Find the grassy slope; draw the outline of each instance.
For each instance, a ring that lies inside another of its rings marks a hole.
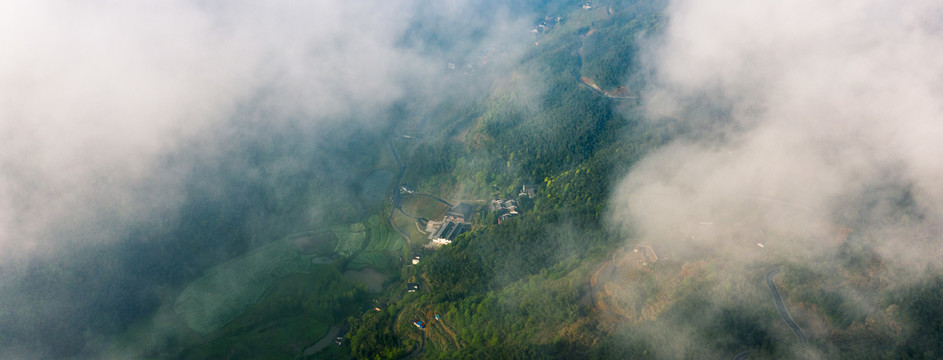
[[[881,274],[881,264],[864,255],[865,265],[834,267],[789,263],[781,259],[761,259],[743,266],[708,255],[698,261],[683,263],[661,262],[649,272],[630,274],[609,292],[607,302],[618,311],[608,320],[594,306],[589,281],[596,268],[616,246],[602,234],[580,238],[554,252],[541,253],[549,233],[583,233],[590,229],[561,221],[545,221],[546,217],[579,218],[580,213],[598,221],[604,210],[612,166],[628,166],[647,151],[684,132],[685,128],[669,121],[655,127],[607,124],[606,111],[571,112],[598,106],[576,86],[575,60],[580,28],[598,28],[586,71],[605,85],[614,86],[632,75],[612,68],[629,59],[613,51],[612,41],[632,39],[641,28],[658,26],[656,17],[608,19],[598,11],[568,15],[568,22],[547,33],[506,87],[528,82],[546,84],[548,96],[537,100],[540,114],[529,113],[514,89],[498,87],[477,109],[482,115],[466,133],[459,152],[444,145],[427,152],[457,154],[446,175],[436,166],[428,183],[410,181],[418,188],[461,188],[477,197],[514,188],[521,181],[542,184],[535,209],[513,221],[540,223],[545,233],[526,228],[497,237],[511,246],[501,248],[501,243],[482,241],[494,227],[478,224],[477,231],[426,257],[420,265],[403,271],[402,282],[418,280],[425,286],[419,294],[403,294],[401,282],[383,294],[394,301],[388,310],[352,319],[351,352],[360,357],[398,358],[410,352],[432,358],[609,358],[694,358],[732,355],[749,349],[753,358],[788,358],[795,355],[790,331],[781,323],[762,277],[771,266],[785,266],[781,288],[798,323],[809,331],[819,326],[819,340],[810,344],[831,358],[893,358],[893,346],[902,346],[910,358],[936,358],[939,353],[939,305],[942,281],[934,278],[928,289],[881,283],[880,276],[863,277],[859,274]],[[566,136],[580,136],[581,130],[566,127],[581,121],[598,126],[588,133],[627,133],[623,139],[608,143],[592,136],[570,143]],[[882,294],[886,298],[869,313],[856,307],[851,295],[857,292]],[[922,318],[916,328],[929,331],[909,335],[899,319]],[[411,321],[418,318],[430,324],[423,334],[412,327]],[[578,159],[579,144],[598,143]],[[637,2],[619,2],[623,9],[639,9]],[[541,145],[566,148],[559,153],[541,149]],[[521,263],[524,257],[528,264],[540,261],[535,270]],[[830,278],[832,282],[815,283],[817,277]],[[443,316],[439,323],[432,320],[435,313]],[[905,311],[896,310],[903,304],[911,304]],[[623,108],[622,114],[640,111]],[[528,161],[553,165],[528,165]],[[602,186],[591,181],[602,177]],[[686,343],[674,342],[682,336]]]
[[[189,351],[183,357],[187,359],[240,358],[292,358],[300,356],[306,346],[313,344],[327,332],[328,328],[356,308],[366,295],[364,287],[347,279],[332,265],[320,265],[309,273],[292,274],[281,279],[270,289],[262,301],[256,304],[219,330],[210,341]]]
[[[567,142],[560,137],[581,134],[558,124],[583,121],[595,126],[588,133],[606,130],[606,112],[567,113],[569,107],[592,108],[592,97],[569,96],[575,102],[555,108],[553,104],[544,104],[549,114],[532,115],[519,108],[527,101],[515,98],[515,92],[499,87],[482,109],[482,121],[471,123],[452,173],[433,175],[426,184],[419,175],[410,183],[424,189],[460,189],[474,197],[512,191],[521,180],[543,184],[536,209],[513,221],[539,223],[546,232],[501,235],[496,238],[513,245],[496,252],[496,243],[481,241],[490,227],[480,226],[478,231],[455,243],[456,251],[441,251],[426,258],[421,266],[403,270],[402,281],[428,280],[436,261],[455,264],[455,283],[467,282],[471,287],[457,290],[455,297],[442,297],[445,289],[427,286],[418,294],[402,294],[402,283],[395,284],[382,295],[394,303],[385,311],[353,317],[352,349],[356,355],[396,358],[418,349],[425,335],[426,342],[419,354],[434,358],[453,358],[574,356],[592,354],[602,357],[629,354],[641,358],[672,356],[645,343],[652,341],[618,322],[604,320],[594,307],[589,282],[597,263],[602,262],[613,245],[601,232],[587,237],[569,236],[577,241],[527,245],[551,237],[548,233],[586,233],[585,224],[568,224],[563,219],[580,217],[571,213],[583,212],[596,221],[605,207],[607,166],[619,161],[628,164],[672,131],[632,135],[633,142],[610,143],[589,137],[600,145],[587,150],[585,159],[520,159],[529,149],[517,148],[502,140],[536,138],[552,147]],[[755,355],[775,354],[775,339],[790,334],[767,330],[777,319],[770,302],[758,302],[753,311],[703,302],[701,290],[735,285],[714,279],[725,264],[661,264],[656,275],[643,275],[623,283],[624,291],[644,290],[648,295],[609,299],[634,325],[646,327],[689,322],[722,325],[697,327],[690,334],[720,351],[761,347]],[[310,274],[294,274],[280,281],[261,302],[219,331],[212,341],[187,354],[194,358],[239,354],[254,357],[291,357],[307,342],[313,342],[337,318],[328,318],[327,311],[305,310],[295,303],[309,299],[323,306],[326,293],[335,293],[347,285]],[[522,66],[517,82],[543,82],[542,76],[561,76],[548,82],[560,93],[582,95],[573,80],[561,75],[572,71],[579,28],[596,26],[610,38],[624,31],[629,38],[637,28],[611,21],[598,11],[570,15],[568,22],[546,34],[532,58]],[[367,222],[333,227],[338,239],[336,252],[353,257],[349,267],[386,267],[392,258],[407,255],[407,246],[381,217],[374,215]],[[789,278],[783,279],[797,289],[790,302],[805,302],[823,309],[837,330],[854,330],[854,324],[866,320],[863,314],[851,314]],[[758,299],[765,293],[761,280],[759,286],[733,290]],[[312,284],[334,284],[318,293],[298,293]],[[527,161],[559,162],[561,167],[529,167]],[[429,323],[424,334],[410,324],[416,318]],[[544,129],[526,132],[534,121],[550,121]],[[413,228],[412,221],[397,215],[401,229]],[[333,347],[322,355],[344,357],[344,352]],[[530,267],[517,261],[523,257],[540,263]],[[589,62],[610,62],[608,54]],[[554,252],[539,252],[548,244],[556,247]],[[586,181],[602,177],[603,187]],[[590,72],[612,71],[590,65]],[[502,171],[495,171],[494,164],[504,164]],[[553,152],[530,152],[544,157]],[[486,275],[474,272],[476,263]],[[433,320],[435,313],[443,316],[439,322]]]
[[[236,316],[247,306],[258,301],[268,287],[277,280],[289,274],[310,270],[312,255],[302,255],[292,243],[292,238],[286,238],[262,247],[254,251],[210,269],[206,274],[189,285],[178,297],[173,308],[186,322],[189,327],[205,335],[217,330]]]
[[[229,354],[240,354],[254,358],[276,358],[298,356],[302,348],[318,340],[328,329],[360,306],[366,297],[364,286],[341,276],[340,270],[369,267],[382,270],[397,261],[391,259],[405,257],[406,243],[395,232],[391,231],[384,218],[374,215],[363,222],[336,226],[329,229],[293,235],[213,268],[203,277],[193,282],[179,297],[175,309],[190,327],[198,330],[211,341],[187,349],[186,358],[215,358]],[[319,234],[335,243],[328,244],[316,244],[308,249],[309,254],[300,254],[294,241],[299,238]],[[353,257],[344,269],[338,269],[338,263],[315,265],[310,261],[314,258],[328,256],[332,253]],[[323,231],[330,231],[333,236],[324,236]]]

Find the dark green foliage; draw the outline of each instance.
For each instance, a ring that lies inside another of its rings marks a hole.
[[[395,315],[399,310],[394,304],[380,312],[369,312],[361,316],[349,318],[353,331],[347,335],[350,341],[351,353],[356,359],[391,359],[398,358],[408,353],[416,345],[395,335],[393,330]]]
[[[453,244],[442,249],[429,258],[422,268],[429,282],[430,287],[435,290],[436,302],[458,300],[472,292],[494,289],[517,280],[525,276],[532,275],[572,254],[561,252],[568,247],[565,241],[579,241],[575,239],[562,239],[545,231],[556,219],[555,214],[546,214],[539,218],[535,213],[513,218],[500,225],[485,226],[471,233],[459,237]]]
[[[497,225],[494,216],[483,215],[473,231],[458,237],[453,243],[425,256],[417,267],[403,271],[403,282],[420,281],[421,293],[405,295],[386,310],[351,319],[351,353],[357,358],[391,358],[420,350],[417,338],[410,332],[398,332],[407,317],[425,313],[433,305],[460,338],[461,348],[437,348],[426,341],[421,354],[431,358],[577,358],[594,353],[604,357],[623,357],[614,351],[625,349],[609,341],[610,347],[594,351],[593,338],[600,336],[587,303],[587,272],[592,266],[577,266],[583,261],[595,264],[622,239],[605,231],[602,221],[612,182],[653,147],[661,145],[682,128],[669,121],[643,126],[637,120],[636,103],[617,104],[579,84],[579,35],[573,34],[540,45],[526,55],[522,67],[527,81],[543,85],[542,92],[529,102],[515,93],[492,97],[473,110],[481,116],[461,139],[452,133],[438,141],[428,139],[412,148],[408,173],[419,181],[429,176],[452,176],[474,194],[516,197],[521,183],[538,184],[537,199],[520,199],[524,214]],[[766,341],[763,333],[753,334],[755,317],[734,318],[723,326],[735,334],[733,342],[754,344]],[[629,346],[632,354],[646,355],[643,343],[635,342]],[[442,118],[466,118],[445,113],[435,115]]]
[[[789,300],[815,304],[834,326],[841,327],[846,327],[854,321],[863,319],[864,314],[855,310],[852,304],[846,303],[844,297],[837,291],[824,289],[826,276],[813,270],[809,267],[790,264],[783,273],[782,278],[787,288],[794,289],[793,293]]]
[[[797,264],[787,264],[782,273],[782,280],[786,287],[794,289],[805,287],[818,287],[824,284],[825,275],[812,269],[808,266],[801,266]]]
[[[280,280],[269,290],[264,298],[218,332],[216,339],[186,352],[183,357],[193,359],[224,358],[237,354],[234,358],[291,358],[300,355],[303,348],[315,342],[327,331],[329,326],[342,321],[345,315],[350,313],[360,306],[366,298],[366,292],[363,286],[344,278],[334,266],[321,266],[318,272],[291,275]]]
[[[729,336],[730,343],[724,344],[724,348],[733,348],[740,346],[749,348],[766,347],[771,347],[774,341],[767,330],[769,322],[765,314],[759,313],[755,309],[741,308],[726,308],[722,309],[715,327],[706,326],[706,332],[705,337],[710,338],[718,334],[725,334]]]
[[[455,168],[456,159],[460,156],[461,152],[460,146],[452,142],[441,140],[437,140],[432,142],[419,144],[411,154],[419,161],[414,161],[410,162],[407,169],[407,173],[414,177],[432,176],[451,172]]]
[[[613,91],[620,87],[627,87],[631,95],[638,95],[644,84],[646,74],[642,72],[640,48],[640,43],[657,34],[660,12],[665,5],[664,1],[622,1],[611,4],[612,14],[605,20],[594,23],[592,34],[586,35],[586,31],[580,31],[580,35],[584,35],[583,50],[582,76],[591,80],[606,91]]]
[[[698,354],[709,353],[722,354],[732,349],[751,349],[755,352],[774,352],[778,339],[774,339],[768,330],[778,318],[772,316],[761,307],[750,305],[725,305],[717,304],[717,299],[706,298],[703,294],[709,293],[712,284],[703,283],[697,285],[700,289],[680,298],[658,321],[671,323],[675,328],[692,330],[691,335],[700,349],[693,354],[688,353],[690,359],[699,358]],[[664,353],[664,350],[652,345],[652,351],[656,353]],[[664,354],[659,357],[665,358]]]
[[[531,343],[503,344],[487,347],[479,347],[462,352],[450,353],[442,358],[461,359],[518,359],[522,360],[537,359],[570,359],[585,358],[587,353],[589,353],[589,347],[561,340],[545,344]]]
[[[875,233],[869,230],[878,230],[890,227],[907,227],[911,222],[921,220],[924,216],[923,211],[915,199],[912,186],[909,181],[900,177],[901,170],[896,168],[887,168],[877,181],[867,184],[864,188],[845,194],[837,200],[843,206],[837,206],[833,216],[837,222],[856,230],[850,235],[853,238]],[[862,241],[869,241],[873,239],[858,239]]]
[[[579,302],[583,289],[570,278],[559,277],[571,271],[566,267],[547,270],[497,290],[488,292],[481,296],[469,296],[458,301],[442,303],[448,309],[445,318],[459,334],[466,346],[462,349],[441,349],[445,358],[467,358],[505,356],[501,354],[484,355],[483,349],[504,348],[511,357],[524,356],[553,357],[585,351],[586,342],[583,337],[593,331],[592,323],[585,318],[590,314],[587,306]],[[564,331],[578,336],[561,336]]]
[[[582,76],[591,80],[604,90],[610,91],[625,85],[629,74],[638,70],[638,58],[637,39],[630,35],[637,32],[621,28],[639,26],[636,20],[627,25],[602,28],[585,37],[583,44],[583,59]]]
[[[902,343],[898,349],[898,353],[902,358],[921,359],[938,359],[943,357],[943,304],[943,276],[934,275],[929,278],[911,285],[900,291],[893,294],[892,301],[900,303],[900,319],[911,326],[907,331]]]
[[[641,360],[648,359],[656,359],[656,352],[647,350],[651,347],[642,339],[641,339],[628,328],[624,328],[622,331],[612,334],[604,335],[588,352],[586,358],[599,359],[637,359]]]

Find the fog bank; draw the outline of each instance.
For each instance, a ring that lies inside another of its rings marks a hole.
[[[814,2],[731,1],[715,2],[684,0],[671,3],[665,33],[650,45],[646,62],[655,79],[644,99],[650,121],[679,120],[693,130],[638,164],[619,185],[613,204],[615,225],[636,228],[642,241],[674,251],[695,253],[701,249],[716,248],[734,258],[764,242],[781,254],[800,254],[840,243],[848,232],[860,238],[875,238],[884,254],[917,267],[932,262],[939,254],[937,234],[943,212],[943,161],[942,122],[943,67],[937,60],[943,53],[940,23],[943,7],[938,2],[844,1],[826,3]]]
[[[397,121],[391,109],[396,106],[418,112],[450,98],[488,87],[493,78],[486,70],[467,77],[448,69],[448,61],[474,58],[486,48],[502,55],[488,63],[492,72],[516,59],[520,35],[526,38],[530,18],[522,4],[459,2],[444,4],[416,0],[340,2],[306,1],[245,2],[172,0],[131,3],[101,0],[83,2],[14,0],[0,3],[0,135],[0,324],[0,358],[63,357],[80,353],[96,358],[101,333],[115,334],[154,311],[177,287],[206,267],[300,227],[314,226],[328,215],[325,210],[356,191],[356,167],[377,157],[363,151],[362,142],[377,143]]]

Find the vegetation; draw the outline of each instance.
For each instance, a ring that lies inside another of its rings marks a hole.
[[[643,73],[640,65],[641,57],[639,51],[640,41],[650,32],[658,31],[660,24],[658,20],[659,10],[665,4],[659,1],[625,1],[612,4],[613,15],[593,22],[581,33],[585,34],[592,30],[592,34],[584,35],[582,76],[588,78],[605,91],[614,91],[621,87],[628,87],[626,95],[638,95],[638,91],[644,86]]]
[[[779,317],[762,276],[768,269],[755,267],[745,270],[718,269],[724,265],[661,263],[651,272],[641,271],[633,280],[633,316],[631,327],[602,315],[593,303],[589,281],[596,266],[626,238],[603,226],[613,180],[648,152],[672,139],[691,135],[685,125],[668,119],[654,124],[638,121],[638,103],[612,100],[579,84],[580,75],[592,78],[609,91],[620,85],[638,86],[646,75],[638,72],[633,42],[658,30],[657,3],[623,2],[612,5],[614,16],[572,15],[566,23],[545,33],[540,44],[531,51],[514,78],[493,90],[486,99],[466,105],[466,113],[453,115],[457,122],[468,123],[467,116],[476,117],[459,142],[455,136],[436,136],[411,148],[412,157],[426,160],[409,164],[410,183],[425,188],[458,188],[473,197],[515,197],[522,183],[538,184],[537,199],[520,199],[526,212],[499,225],[493,217],[483,216],[473,231],[425,257],[418,266],[404,269],[385,295],[392,303],[386,310],[351,318],[350,347],[354,358],[398,358],[411,354],[432,358],[699,358],[698,354],[736,354],[750,349],[752,358],[778,358],[798,356],[788,339],[795,339]],[[861,307],[852,294],[894,294],[879,275],[886,270],[867,247],[845,248],[841,264],[783,263],[783,291],[801,326],[810,326],[820,315],[834,335],[830,344],[818,339],[810,346],[835,359],[863,353],[876,358],[896,357],[931,358],[939,354],[937,335],[939,322],[923,321],[911,331],[895,332],[899,324],[917,317],[940,319],[932,306],[936,287],[924,284],[902,291],[910,300],[894,297],[870,309]],[[690,329],[688,344],[671,343],[676,334],[666,335],[650,329]],[[546,89],[533,98],[518,89],[525,83],[540,84]],[[743,279],[718,279],[719,274],[734,271],[759,275]],[[421,283],[420,293],[403,294],[406,281]],[[877,345],[864,348],[859,338],[870,333]],[[415,318],[428,323],[423,332],[410,325]],[[582,70],[580,64],[581,36],[585,37]]]
[[[487,217],[470,232],[424,258],[417,267],[403,270],[401,285],[392,285],[390,297],[399,298],[386,310],[351,319],[351,354],[358,358],[394,358],[416,351],[433,358],[546,357],[571,357],[587,353],[599,332],[588,302],[588,275],[607,252],[621,242],[619,237],[604,230],[602,223],[612,180],[653,146],[662,143],[664,129],[640,124],[629,109],[617,110],[609,100],[579,85],[578,36],[562,36],[558,42],[544,41],[522,66],[523,82],[544,83],[550,89],[537,99],[539,111],[517,92],[499,88],[473,112],[482,115],[464,138],[463,147],[453,141],[428,141],[412,149],[430,161],[412,162],[408,171],[460,184],[475,197],[516,197],[522,183],[538,184],[538,199],[521,199],[527,211],[498,225]],[[422,283],[420,294],[400,295],[406,281]],[[420,338],[409,323],[415,316],[429,324]],[[517,85],[513,80],[507,86],[512,89]]]
[[[328,216],[323,230],[305,234],[327,240],[310,253],[292,248],[294,237],[259,247],[208,271],[182,293],[175,309],[189,326],[207,337],[187,346],[183,358],[298,358],[334,324],[346,327],[345,346],[331,347],[311,357],[318,358],[396,359],[415,355],[430,358],[700,358],[707,354],[735,354],[749,349],[753,358],[779,358],[796,356],[783,340],[792,335],[782,324],[761,274],[769,267],[782,266],[783,293],[802,326],[818,325],[819,338],[807,346],[831,358],[937,358],[943,355],[940,302],[943,298],[943,278],[931,277],[912,284],[892,285],[882,277],[888,271],[877,252],[856,238],[826,257],[837,262],[799,263],[765,259],[744,269],[728,270],[722,262],[662,262],[625,269],[628,294],[605,303],[592,283],[600,264],[617,261],[611,255],[632,237],[605,226],[612,183],[647,153],[673,139],[690,135],[685,125],[670,119],[654,123],[641,121],[642,106],[634,100],[614,100],[580,83],[585,76],[607,91],[623,86],[637,92],[647,75],[640,72],[636,41],[659,31],[661,2],[617,1],[586,12],[563,2],[543,4],[567,19],[541,35],[539,44],[529,49],[520,65],[478,96],[445,101],[426,111],[444,126],[421,131],[421,139],[395,143],[406,162],[405,181],[424,192],[468,199],[517,198],[521,184],[537,184],[537,198],[519,197],[522,214],[497,224],[496,216],[481,213],[473,229],[436,251],[427,251],[417,266],[406,265],[421,249],[401,237],[393,225],[414,239],[422,237],[411,219],[395,213],[392,226],[387,219],[389,206],[376,201],[354,211],[352,204],[366,204],[362,189],[345,187],[327,201],[341,210]],[[341,272],[368,267],[389,274],[383,292],[368,295],[364,287],[343,277]],[[448,24],[429,23],[405,41],[428,41],[434,51],[467,53],[472,50],[453,47],[438,32]],[[299,208],[306,200],[279,195],[256,199],[279,211]],[[408,200],[406,208],[418,216],[442,211],[438,203]],[[369,160],[371,171],[391,165],[390,155],[351,155]],[[377,154],[387,152],[385,136],[363,134]],[[400,124],[423,121],[408,118],[410,104],[399,104],[394,114]],[[406,293],[406,283],[420,283],[419,292]],[[882,298],[880,303],[861,304],[859,298]],[[760,275],[727,278],[725,272]],[[417,319],[427,324],[422,331],[412,324]],[[377,310],[362,311],[365,304],[377,304]],[[684,329],[682,334],[665,333],[664,329]],[[322,264],[312,259],[328,257],[334,260]],[[603,310],[602,303],[621,309]]]
[[[189,327],[203,334],[211,333],[237,316],[245,307],[258,301],[269,286],[279,279],[293,273],[308,271],[311,267],[313,255],[303,255],[289,237],[263,247],[238,258],[222,264],[209,270],[206,275],[191,283],[178,297],[174,305],[174,310],[182,317]]]
[[[402,257],[406,248],[405,240],[400,236],[389,228],[389,222],[375,215],[369,218],[367,222],[369,228],[370,238],[368,244],[354,260],[353,264],[361,264],[365,266],[373,266],[380,269],[386,269],[388,264],[385,262],[379,263],[363,260],[363,258],[371,255],[388,258]]]
[[[306,348],[325,334],[330,326],[343,319],[345,315],[357,310],[366,298],[366,291],[364,287],[344,278],[334,265],[320,265],[308,273],[300,273],[287,276],[281,279],[269,290],[264,298],[225,326],[208,342],[186,352],[183,357],[189,359],[234,358],[297,358]]]

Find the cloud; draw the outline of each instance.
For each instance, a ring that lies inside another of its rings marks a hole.
[[[158,159],[181,148],[181,144],[225,137],[234,115],[249,108],[261,109],[267,127],[294,126],[307,131],[329,123],[351,122],[351,126],[385,126],[382,110],[408,95],[435,93],[445,60],[427,55],[433,46],[411,47],[400,44],[408,30],[421,16],[437,18],[444,23],[476,14],[480,9],[466,2],[440,6],[417,1],[322,2],[318,1],[233,2],[155,1],[136,3],[96,1],[78,3],[54,1],[11,1],[0,5],[0,42],[6,55],[0,61],[0,136],[4,144],[0,151],[0,250],[5,254],[29,253],[43,248],[55,224],[89,224],[109,212],[131,219],[145,217],[155,208],[171,211],[180,200],[179,174],[165,175],[161,182],[153,179],[165,170]],[[446,41],[478,47],[497,36],[488,33],[473,44],[459,29]]]
[[[652,76],[642,100],[648,122],[683,122],[673,141],[634,165],[613,190],[611,223],[617,228],[634,230],[633,242],[650,243],[662,259],[681,260],[687,269],[700,261],[712,261],[730,268],[717,274],[710,270],[688,271],[716,281],[694,295],[666,296],[677,301],[699,301],[749,314],[770,303],[759,275],[778,262],[829,274],[843,306],[877,318],[887,317],[880,289],[867,287],[894,277],[890,284],[907,284],[938,262],[943,214],[943,143],[938,140],[943,133],[943,65],[936,59],[943,55],[941,28],[943,6],[934,1],[896,2],[884,0],[813,2],[675,0],[667,7],[665,30],[646,44],[643,62]],[[668,318],[655,320],[653,330],[639,330],[653,348],[666,348],[673,359],[703,352],[706,345],[722,343],[722,335],[711,334],[697,347],[676,346],[661,335],[680,333],[692,325],[688,317],[679,322]],[[754,319],[773,339],[778,356],[801,358],[828,358],[820,352],[839,352],[840,340],[809,347],[794,347],[781,342],[769,317],[760,312]],[[823,332],[822,311],[800,294],[792,297],[791,311],[803,318],[809,332]],[[849,269],[841,252],[863,251],[873,267]],[[731,292],[716,289],[752,284],[743,298],[730,299]],[[716,357],[726,357],[753,345],[742,344],[716,350]],[[671,277],[671,265],[654,271],[657,276]],[[690,308],[679,302],[666,312]],[[676,284],[667,278],[665,287]],[[838,333],[846,329],[829,327]]]
[[[305,187],[289,181],[293,175],[314,173],[312,182],[337,180],[351,168],[349,155],[363,133],[387,131],[393,123],[390,107],[404,102],[415,112],[452,96],[487,86],[493,78],[483,71],[461,79],[464,87],[448,81],[447,62],[452,58],[475,58],[477,52],[497,48],[503,57],[490,62],[491,67],[514,62],[516,33],[528,36],[526,24],[502,5],[489,2],[431,2],[416,0],[339,2],[323,1],[108,1],[15,0],[0,3],[0,106],[0,296],[5,299],[0,309],[6,324],[20,324],[0,331],[0,344],[15,344],[31,358],[31,347],[47,348],[42,354],[70,354],[85,341],[80,336],[59,352],[49,350],[50,340],[83,334],[83,312],[153,306],[154,294],[172,291],[161,284],[106,285],[130,270],[186,273],[206,264],[172,272],[172,253],[137,254],[136,242],[148,245],[179,235],[172,230],[176,221],[207,221],[181,217],[187,205],[193,214],[228,211],[212,208],[250,204],[254,193],[269,191],[262,200],[277,203],[295,198],[283,191]],[[102,289],[122,288],[111,300],[97,302],[96,294],[74,299],[72,287],[87,283]],[[290,220],[265,222],[245,215],[262,225],[242,224],[254,236]],[[67,278],[42,282],[56,268],[69,274],[88,270],[72,284]],[[58,291],[61,296],[30,302],[39,289]],[[433,43],[428,34],[445,34]],[[427,21],[426,33],[416,31]],[[295,156],[318,155],[317,160]],[[230,197],[230,202],[208,201]],[[225,252],[204,258],[217,259]]]
[[[833,239],[844,225],[860,230],[874,218],[840,219],[835,213],[847,213],[851,198],[873,198],[875,203],[889,204],[897,200],[868,191],[881,184],[909,190],[915,204],[908,211],[922,214],[922,222],[908,224],[925,232],[936,229],[943,214],[942,170],[943,111],[938,100],[943,94],[943,66],[933,60],[943,55],[939,21],[943,16],[943,7],[931,0],[902,3],[886,1],[788,2],[730,0],[721,2],[675,1],[668,7],[668,27],[645,59],[655,78],[645,100],[650,120],[673,118],[693,125],[695,136],[684,136],[638,164],[619,185],[614,199],[615,223],[640,229],[644,241],[675,249],[698,248],[743,249],[765,238],[786,253],[800,252]],[[911,261],[916,264],[927,264],[938,252],[932,252]],[[925,240],[911,239],[918,247],[930,249]]]

